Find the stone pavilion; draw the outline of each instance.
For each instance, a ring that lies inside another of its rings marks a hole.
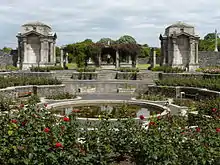
[[[165,30],[165,31],[164,35],[160,35],[161,47],[161,58],[160,65],[165,65],[174,67],[178,67],[184,69],[188,71],[194,71],[199,67],[198,62],[198,46],[199,38],[195,33],[194,27],[185,23],[181,22],[176,22],[178,23],[168,26]]]
[[[56,40],[57,38],[56,33],[52,32],[52,28],[49,26],[43,23],[39,22],[30,22],[30,23],[23,24],[21,28],[21,32],[19,32],[17,36],[18,40],[18,55],[17,66],[19,66],[22,70],[26,70],[30,68],[32,66],[48,66],[55,65],[56,61]]]

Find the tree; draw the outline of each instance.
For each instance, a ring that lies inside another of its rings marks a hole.
[[[12,49],[13,48],[7,47],[3,47],[2,51],[5,53],[10,54],[10,53]]]
[[[118,44],[137,44],[136,40],[131,36],[127,35],[125,35],[121,37],[116,41],[117,43]]]
[[[98,43],[102,44],[107,45],[110,40],[110,44],[115,44],[115,41],[110,38],[102,38],[96,43]]]
[[[215,33],[208,33],[204,38],[204,40],[214,40],[215,38]],[[219,38],[218,35],[217,38]]]

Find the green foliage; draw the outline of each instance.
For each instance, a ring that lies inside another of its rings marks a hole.
[[[180,68],[176,67],[166,66],[157,66],[153,68],[150,70],[155,71],[163,71],[165,73],[180,73],[184,72],[184,70]]]
[[[145,57],[149,57],[150,56],[151,48],[142,46],[140,50],[140,53],[138,57],[144,58]]]
[[[96,71],[96,67],[87,67],[83,68],[77,68],[77,72],[95,72]]]
[[[59,93],[55,95],[51,95],[46,97],[46,99],[60,100],[65,99],[72,99],[76,98],[76,96],[67,92],[63,93]]]
[[[186,77],[184,78],[170,78],[166,79],[158,80],[155,81],[156,85],[165,86],[180,86],[191,87],[206,88],[211,90],[220,91],[220,79],[210,79],[196,78]]]
[[[209,164],[218,164],[220,157],[220,139],[219,120],[212,118],[205,118],[194,128],[189,128],[187,118],[169,115],[158,118],[151,118],[146,131],[146,127],[141,127],[140,123],[130,118],[126,119],[119,119],[113,123],[104,117],[100,119],[99,123],[95,124],[92,128],[89,122],[84,124],[80,123],[76,118],[74,113],[67,117],[61,118],[56,117],[45,108],[41,108],[32,105],[28,105],[17,112],[0,115],[0,163],[4,165],[9,164],[52,164],[57,165],[61,164],[88,165],[98,164],[103,165],[119,163],[127,158],[132,162],[138,165],[155,164],[159,165],[170,164],[174,165]]]
[[[12,65],[7,65],[5,66],[1,66],[0,69],[1,73],[2,71],[4,72],[7,71],[5,72],[10,71],[16,71],[20,69]]]
[[[199,51],[214,51],[215,47],[215,33],[208,33],[204,38],[204,40],[200,39],[202,40],[199,40]],[[220,48],[220,40],[218,36],[218,48]]]
[[[3,47],[2,51],[5,53],[10,54],[12,50],[12,48],[8,47]]]
[[[0,82],[0,88],[4,88],[8,87],[17,86],[34,85],[56,85],[61,84],[61,81],[58,80],[53,78],[39,77],[1,77]]]
[[[127,35],[123,35],[125,36],[121,36],[116,42],[118,44],[136,44],[137,43],[135,39],[131,36]]]
[[[196,71],[198,72],[201,72],[211,74],[220,74],[220,66],[210,66],[212,67],[200,68]]]
[[[115,41],[110,38],[102,38],[96,43],[104,44],[102,45],[107,45],[110,40],[110,44],[115,44]]]
[[[27,104],[34,105],[35,104],[40,103],[40,97],[37,95],[31,95],[27,100]]]
[[[215,40],[215,33],[208,33],[204,38],[204,40]],[[217,38],[219,38],[218,35]]]
[[[49,66],[47,67],[32,67],[30,68],[31,72],[49,72],[53,70],[63,70],[63,67],[59,66]]]

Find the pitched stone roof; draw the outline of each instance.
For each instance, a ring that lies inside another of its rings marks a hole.
[[[51,28],[50,26],[38,21],[34,21],[36,22],[29,22],[21,26],[45,26]]]
[[[167,27],[168,28],[175,27],[182,28],[186,27],[187,28],[195,28],[193,26],[180,21]]]

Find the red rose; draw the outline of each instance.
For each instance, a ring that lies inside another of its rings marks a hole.
[[[200,132],[201,130],[201,128],[197,127],[196,130],[196,132]]]
[[[24,104],[20,104],[20,108],[23,108],[24,106]]]
[[[154,124],[156,123],[151,121],[149,124],[149,126],[156,125]]]
[[[12,119],[11,122],[11,123],[15,123],[16,125],[17,121],[16,119]]]
[[[160,120],[161,118],[161,116],[157,116],[157,119]]]
[[[58,141],[55,145],[56,148],[62,148],[64,146],[60,143]]]
[[[145,119],[144,115],[140,115],[139,117],[142,121],[143,120]]]
[[[45,102],[44,107],[47,107],[49,105],[46,103]]]
[[[216,128],[216,132],[219,133],[220,133],[220,128]]]
[[[65,117],[62,119],[66,122],[69,122],[71,120],[67,117]]]
[[[216,112],[217,110],[218,109],[214,108],[213,107],[212,112]]]
[[[27,123],[27,121],[24,121],[20,124],[23,126],[25,126]]]
[[[45,129],[44,127],[44,132],[46,132],[46,133],[50,132],[50,129],[46,127]]]

